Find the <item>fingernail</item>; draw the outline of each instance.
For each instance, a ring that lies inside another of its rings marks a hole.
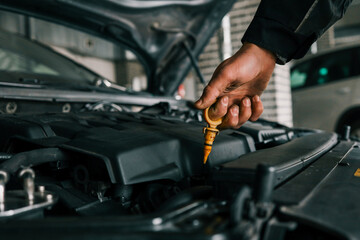
[[[232,107],[231,109],[231,113],[235,116],[237,116],[239,113],[239,108],[237,107]]]
[[[257,95],[253,97],[253,101],[255,102],[259,102],[260,101],[260,97]]]
[[[248,98],[244,98],[243,102],[244,106],[249,107],[251,104],[250,99]]]
[[[225,105],[229,104],[228,103],[228,97],[223,97],[222,99],[222,103]]]

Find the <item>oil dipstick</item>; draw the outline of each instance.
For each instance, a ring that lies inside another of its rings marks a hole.
[[[210,119],[209,114],[208,116],[209,107],[204,110],[204,118],[208,125],[203,129],[205,141],[204,144],[204,154],[203,163],[206,164],[208,157],[212,149],[212,146],[216,136],[219,132],[220,131],[216,128],[222,123],[222,118],[215,120]]]

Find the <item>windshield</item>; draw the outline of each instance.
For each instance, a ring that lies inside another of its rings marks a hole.
[[[63,57],[49,49],[33,42],[12,34],[0,31],[0,81],[15,82],[28,78],[46,81],[46,82],[55,81],[74,83],[92,83],[98,76],[90,71],[76,64],[67,58]]]

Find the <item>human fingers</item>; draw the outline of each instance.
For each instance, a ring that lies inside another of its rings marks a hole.
[[[258,95],[254,95],[256,96],[252,97],[251,102],[252,114],[249,120],[254,121],[256,121],[261,115],[264,109],[263,106],[262,102],[259,96]]]
[[[246,97],[242,99],[240,103],[240,107],[237,105],[232,105],[229,109],[223,120],[222,124],[218,127],[221,129],[232,128],[236,129],[241,127],[246,121],[248,121],[252,114],[251,103],[250,98]]]
[[[209,110],[209,115],[210,119],[215,120],[216,120],[223,117],[227,112],[229,100],[230,99],[226,96],[224,96],[222,97],[216,101],[216,103],[211,106]]]
[[[239,113],[238,122],[236,126],[234,128],[236,129],[241,127],[245,122],[249,120],[252,115],[251,101],[250,100],[248,97],[244,97],[246,98],[242,99],[240,108],[239,109]]]
[[[224,118],[222,124],[218,127],[221,129],[225,129],[235,127],[238,125],[239,107],[239,106],[234,104],[229,108],[227,113]]]

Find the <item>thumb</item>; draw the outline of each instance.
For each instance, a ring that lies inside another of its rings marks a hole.
[[[217,98],[219,98],[223,92],[226,87],[227,83],[227,79],[226,78],[222,78],[218,75],[217,77],[213,78],[205,88],[203,91],[202,96],[195,103],[195,107],[199,109],[204,109],[211,106],[212,104],[216,102]]]
[[[220,94],[218,89],[214,88],[209,85],[203,90],[202,96],[195,102],[195,107],[199,109],[204,109],[210,106],[214,103],[215,103]]]

